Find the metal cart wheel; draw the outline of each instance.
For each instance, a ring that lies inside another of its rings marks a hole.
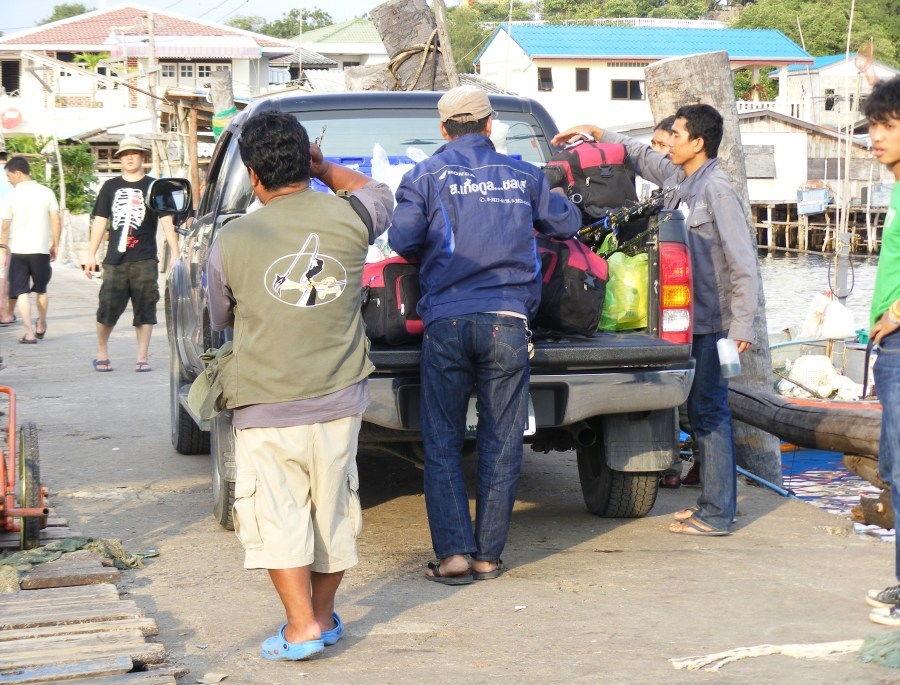
[[[18,450],[18,478],[17,485],[19,504],[20,508],[36,508],[42,505],[39,460],[39,452],[36,425],[32,422],[22,423],[19,433]],[[20,522],[20,548],[24,550],[33,549],[40,546],[40,532],[42,527],[46,526],[46,516],[22,516]]]

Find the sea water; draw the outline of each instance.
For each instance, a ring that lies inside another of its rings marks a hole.
[[[815,294],[829,291],[836,287],[834,256],[814,254],[792,254],[760,251],[759,263],[766,303],[767,330],[771,333],[792,327],[802,326]],[[850,261],[851,268],[848,277],[848,285],[853,288],[846,300],[846,305],[853,314],[855,329],[869,329],[869,310],[874,289],[877,257],[853,255]]]

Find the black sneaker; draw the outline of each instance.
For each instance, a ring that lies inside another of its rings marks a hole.
[[[869,619],[873,622],[882,625],[896,627],[900,626],[900,605],[894,605],[891,609],[883,608],[878,608],[872,609],[869,615]]]
[[[900,605],[900,585],[896,585],[880,591],[874,589],[868,591],[866,602],[873,607],[884,608],[892,608]]]

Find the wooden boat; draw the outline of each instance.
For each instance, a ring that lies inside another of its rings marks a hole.
[[[734,418],[772,434],[789,443],[802,447],[831,450],[847,454],[877,457],[880,438],[881,406],[877,401],[869,400],[853,402],[843,402],[830,400],[783,397],[772,391],[763,390],[738,383],[729,383],[729,401]]]

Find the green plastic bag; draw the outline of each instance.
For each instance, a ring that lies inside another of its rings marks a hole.
[[[599,326],[599,330],[627,330],[647,327],[649,279],[648,264],[648,253],[642,253],[632,256],[628,256],[621,252],[615,252],[607,258],[609,269],[609,278]]]

